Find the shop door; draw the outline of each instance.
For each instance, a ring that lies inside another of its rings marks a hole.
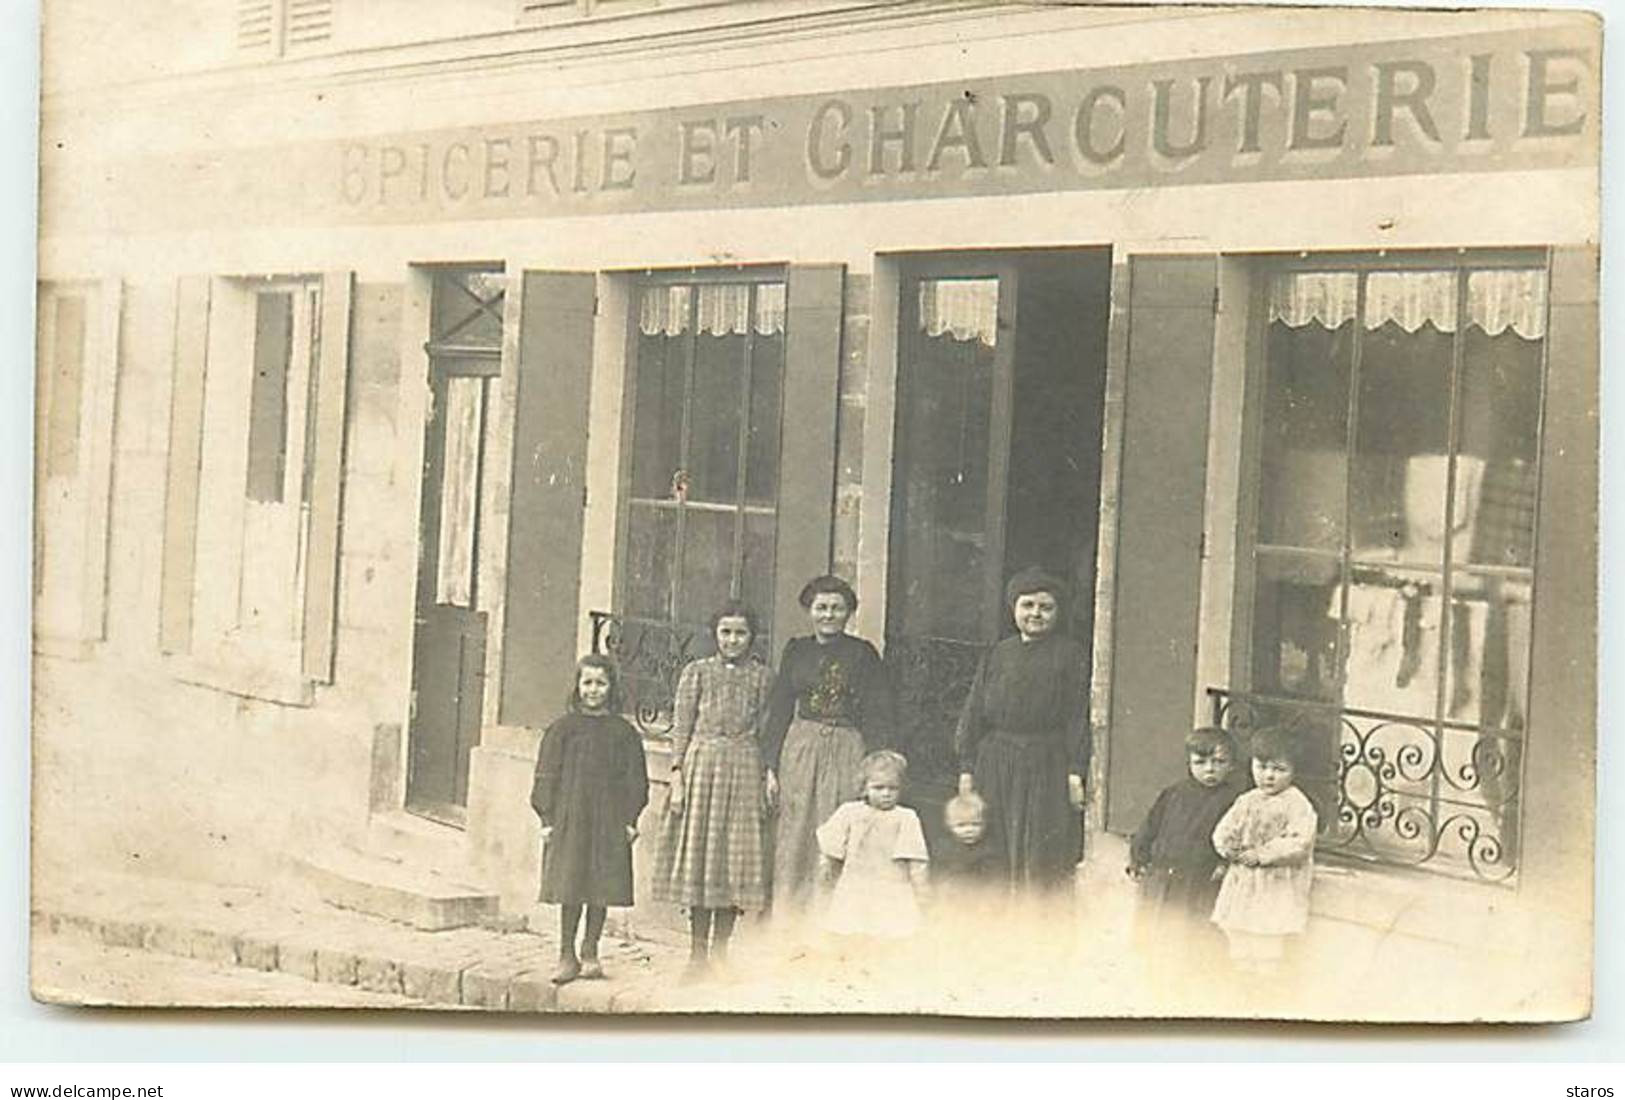
[[[1110,250],[1080,248],[934,258],[910,264],[902,281],[896,435],[890,542],[886,654],[899,690],[905,749],[916,766],[911,784],[948,789],[955,769],[951,746],[953,728],[978,662],[987,646],[1014,630],[1002,597],[1005,580],[1019,569],[1038,564],[1066,580],[1076,594],[1062,628],[1088,646],[1091,634]]]
[[[409,810],[460,825],[467,799],[470,752],[479,740],[483,712],[488,613],[480,582],[486,467],[500,375],[505,279],[499,271],[436,270],[431,299],[431,338],[427,346],[431,396],[425,443],[407,791]]]

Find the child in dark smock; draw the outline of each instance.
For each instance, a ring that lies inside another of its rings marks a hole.
[[[543,847],[540,900],[561,905],[560,959],[552,980],[559,985],[579,978],[603,978],[598,946],[609,906],[630,906],[633,902],[632,844],[637,836],[636,822],[648,799],[648,780],[641,737],[619,714],[622,696],[618,671],[608,658],[591,654],[578,662],[576,684],[568,700],[569,713],[550,725],[542,740],[530,798],[540,822]],[[585,926],[578,956],[575,935],[585,913]]]
[[[1243,789],[1233,767],[1239,754],[1233,735],[1221,728],[1200,728],[1185,738],[1188,776],[1162,790],[1131,842],[1128,874],[1140,884],[1135,943],[1144,957],[1155,969],[1180,972],[1204,952],[1218,956],[1224,945],[1210,922],[1218,891],[1222,861],[1212,842],[1213,830]]]
[[[979,924],[994,918],[1008,893],[1004,854],[999,845],[989,838],[986,825],[986,804],[977,794],[955,795],[944,807],[944,817],[949,837],[932,856],[933,902],[939,926],[955,927]]]
[[[987,803],[993,840],[1004,849],[1008,881],[1016,889],[1053,890],[1068,887],[1081,853],[1081,813],[1090,754],[1088,655],[1082,645],[1056,631],[1066,585],[1042,570],[1026,569],[1012,578],[1005,593],[1019,634],[993,646],[978,669],[956,731],[955,746],[961,765],[960,793],[978,793]]]

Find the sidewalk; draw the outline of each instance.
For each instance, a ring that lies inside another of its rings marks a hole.
[[[658,994],[674,985],[685,958],[677,947],[605,934],[603,956],[609,981],[578,981],[561,988],[548,981],[557,954],[556,936],[471,927],[433,933],[324,904],[294,888],[275,892],[178,880],[106,873],[76,874],[72,882],[39,882],[32,900],[33,935],[85,935],[110,945],[268,972],[279,971],[312,981],[405,997],[412,1007],[550,1012],[634,1012],[655,1010]]]

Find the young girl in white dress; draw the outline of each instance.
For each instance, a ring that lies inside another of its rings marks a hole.
[[[1241,794],[1218,822],[1213,835],[1214,850],[1226,861],[1212,919],[1227,936],[1231,961],[1243,973],[1268,976],[1281,970],[1289,940],[1305,931],[1308,921],[1317,815],[1308,798],[1294,784],[1298,747],[1288,734],[1272,730],[1261,733],[1251,743],[1254,788]]]
[[[911,936],[920,926],[920,896],[927,888],[928,853],[921,824],[914,810],[897,805],[908,765],[902,754],[886,750],[869,753],[860,763],[863,799],[844,803],[817,830],[821,879],[832,887],[823,927],[840,935],[897,939]]]

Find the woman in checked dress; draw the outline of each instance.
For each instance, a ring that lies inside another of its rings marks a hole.
[[[757,624],[753,612],[740,602],[728,602],[711,618],[716,654],[690,663],[682,671],[674,698],[673,765],[670,802],[653,878],[654,897],[690,909],[691,953],[687,978],[701,977],[712,960],[723,961],[739,911],[764,909],[767,899],[765,820],[767,794],[758,739],[773,678],[768,667],[749,655]]]

